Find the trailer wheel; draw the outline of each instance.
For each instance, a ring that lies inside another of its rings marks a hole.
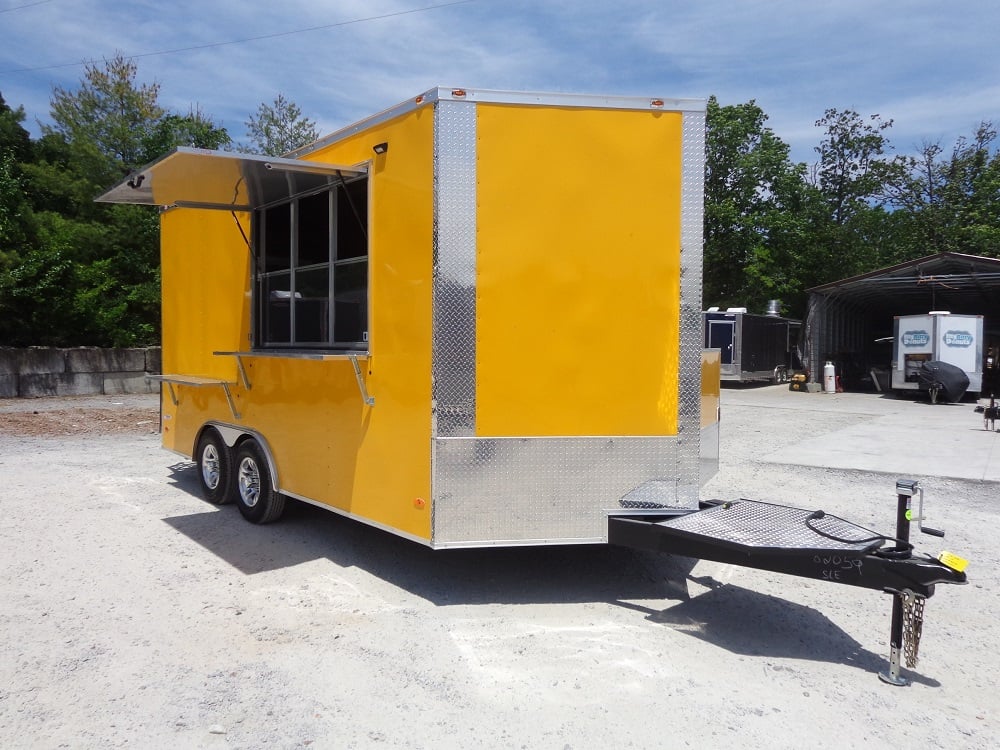
[[[212,427],[204,431],[198,441],[195,454],[198,470],[198,478],[204,498],[209,502],[220,505],[230,503],[233,498],[233,455],[217,430]]]
[[[273,489],[271,474],[264,453],[257,440],[248,439],[239,446],[236,453],[236,497],[237,505],[244,518],[253,523],[262,524],[276,520],[282,515],[285,505],[285,498]]]

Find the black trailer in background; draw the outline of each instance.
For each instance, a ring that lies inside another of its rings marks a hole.
[[[722,381],[745,382],[763,381],[786,382],[793,372],[801,368],[798,351],[801,322],[775,315],[759,315],[736,310],[722,311],[703,312],[705,347],[721,350],[721,377]]]

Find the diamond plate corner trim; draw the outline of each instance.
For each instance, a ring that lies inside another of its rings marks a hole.
[[[679,441],[677,453],[680,498],[689,502],[698,499],[700,483],[700,425],[702,310],[701,290],[702,283],[704,198],[705,113],[701,112],[685,112],[683,116],[682,137],[682,159],[681,282],[679,393]]]
[[[476,105],[471,102],[440,101],[436,104],[434,130],[434,216],[432,365],[434,402],[432,432],[435,437],[471,436],[475,434],[476,285]]]

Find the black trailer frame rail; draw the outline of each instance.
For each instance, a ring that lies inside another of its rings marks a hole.
[[[936,583],[966,584],[966,573],[927,555],[915,553],[909,541],[910,521],[923,519],[912,510],[912,497],[919,494],[922,515],[922,492],[914,480],[897,481],[897,535],[889,537],[820,510],[813,511],[743,499],[731,502],[709,501],[698,510],[666,508],[652,514],[610,515],[608,541],[612,544],[707,560],[884,591],[894,595],[890,669],[879,677],[894,685],[908,684],[899,676],[900,654],[906,646],[907,666],[915,666],[922,619],[916,620],[914,612],[922,617],[924,601],[934,594]],[[944,533],[919,526],[922,531],[939,537]],[[904,618],[910,625],[907,633],[903,633]]]

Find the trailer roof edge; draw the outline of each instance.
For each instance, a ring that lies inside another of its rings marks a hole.
[[[706,112],[707,100],[696,98],[674,98],[546,92],[534,92],[446,87],[439,86],[331,133],[313,142],[285,154],[285,158],[300,158],[333,143],[426,105],[444,101],[461,101],[539,106],[554,106],[701,113]]]

